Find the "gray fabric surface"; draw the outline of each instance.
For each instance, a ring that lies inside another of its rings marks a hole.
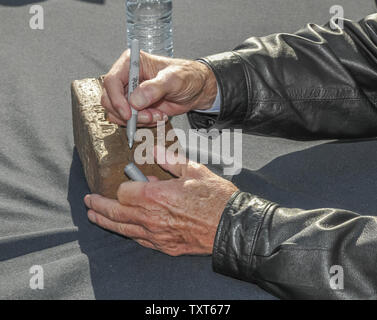
[[[106,72],[125,47],[125,12],[123,0],[94,1],[62,0],[33,1],[29,0],[0,0],[0,62],[2,75],[0,89],[0,299],[7,299],[124,299],[269,299],[273,297],[254,285],[221,276],[211,271],[211,257],[170,257],[142,247],[135,243],[89,224],[82,198],[89,192],[73,142],[71,118],[70,82],[75,79],[97,76]],[[287,206],[314,208],[324,206],[346,208],[365,214],[375,214],[377,205],[375,194],[377,177],[377,145],[375,140],[334,143],[320,141],[302,142],[248,135],[243,138],[243,173],[232,178],[243,190],[250,191]],[[283,31],[292,32],[309,22],[323,23],[330,18],[329,8],[336,1],[328,0],[206,0],[196,1],[174,0],[174,26],[175,56],[193,58],[231,49],[249,36]],[[374,1],[337,0],[335,4],[344,4],[346,17],[358,19],[374,11]],[[29,8],[32,3],[42,4],[45,11],[45,29],[41,31],[29,29]],[[42,265],[45,272],[45,290],[31,290],[29,268],[34,265]],[[182,115],[172,120],[175,127],[188,129],[187,119]]]

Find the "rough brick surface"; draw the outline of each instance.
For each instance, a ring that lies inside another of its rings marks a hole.
[[[115,199],[117,190],[120,184],[128,180],[123,171],[126,164],[133,160],[133,155],[135,148],[142,142],[136,142],[131,150],[129,149],[126,134],[126,129],[110,122],[106,120],[105,111],[100,102],[102,91],[102,79],[85,79],[74,81],[71,86],[72,100],[72,108],[74,139],[75,145],[82,163],[86,178],[90,189],[93,193],[97,193]],[[173,178],[170,174],[162,169],[156,164],[151,165],[145,164],[137,167],[139,167],[145,175],[153,175],[158,177],[163,180]],[[168,121],[165,128],[165,133],[172,128]],[[156,128],[150,129],[153,133],[156,141]]]

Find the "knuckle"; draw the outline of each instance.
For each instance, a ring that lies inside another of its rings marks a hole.
[[[174,68],[176,67],[172,68],[166,74],[167,80],[169,80],[173,83],[180,86],[183,82],[184,84],[185,77],[183,73],[179,68]]]
[[[176,237],[169,232],[165,232],[167,231],[163,232],[153,233],[153,238],[162,248],[169,249],[175,248],[176,244]]]
[[[90,202],[91,206],[91,208],[95,211],[100,211],[100,209],[98,201],[99,200],[97,195],[92,195],[91,198]]]
[[[120,234],[127,236],[128,232],[128,228],[127,225],[123,224],[118,224],[117,227],[117,232]]]
[[[112,206],[109,211],[109,218],[112,220],[119,220],[119,219],[121,215],[119,208],[116,206]]]

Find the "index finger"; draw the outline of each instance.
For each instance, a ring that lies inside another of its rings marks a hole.
[[[123,206],[117,201],[112,199],[106,198],[96,194],[86,195],[84,199],[86,206],[91,209],[105,217],[115,222],[142,225],[145,223],[146,219],[143,211],[142,211],[137,207],[131,207]]]
[[[114,63],[109,72],[109,74],[118,74],[119,79],[124,83],[124,85],[128,84],[129,78],[129,71],[130,55],[130,51],[129,49],[125,51],[124,51],[117,61]]]
[[[110,98],[112,108],[125,120],[129,120],[131,116],[131,112],[130,107],[125,96],[125,88],[124,88],[126,84],[121,80],[119,74],[112,74],[110,73],[104,77],[104,84],[109,100]]]
[[[114,64],[104,79],[104,85],[107,91],[108,96],[111,101],[113,108],[126,120],[130,119],[131,114],[129,105],[127,100],[125,96],[125,87],[128,85],[129,79],[130,50],[126,50]]]

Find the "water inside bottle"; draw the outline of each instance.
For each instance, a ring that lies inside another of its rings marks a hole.
[[[172,0],[126,0],[127,10],[127,28],[128,46],[134,38],[139,39],[140,47],[143,51],[153,54],[168,56],[173,56],[172,22]]]

